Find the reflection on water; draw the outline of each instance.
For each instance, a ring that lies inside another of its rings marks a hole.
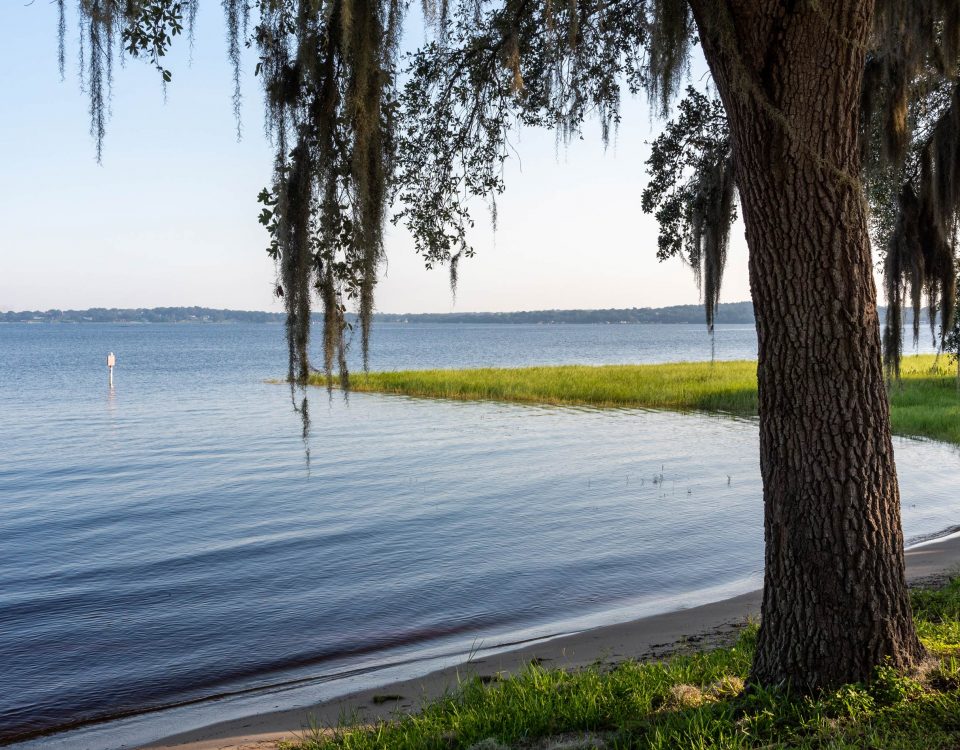
[[[262,382],[284,368],[282,329],[268,326],[1,326],[0,428],[0,638],[0,737],[373,663],[469,649],[478,639],[488,643],[672,608],[708,596],[725,596],[760,584],[762,535],[756,425],[752,421],[629,410],[594,410],[433,401],[354,394],[348,404],[319,390],[311,394],[311,459],[305,467],[299,417],[290,409],[289,390]],[[906,537],[919,537],[955,524],[956,449],[938,444],[896,440]],[[477,350],[468,326],[411,343],[417,332],[407,325],[394,333],[397,350],[433,351],[444,365]],[[597,350],[624,358],[637,342],[666,351],[674,340],[655,326],[596,327],[624,331],[623,341],[602,330]],[[112,349],[123,355],[123,381],[104,395],[102,354]],[[516,327],[511,351],[533,352],[545,334]],[[22,378],[22,361],[39,362],[43,379]],[[730,332],[748,351],[753,331]],[[509,332],[483,333],[485,345]]]

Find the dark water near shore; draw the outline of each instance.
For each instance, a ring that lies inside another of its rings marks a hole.
[[[559,409],[483,403],[454,403],[354,394],[347,403],[320,390],[310,392],[313,422],[308,463],[287,388],[263,382],[285,371],[280,325],[92,325],[0,325],[0,727],[0,741],[66,725],[398,660],[448,653],[661,611],[746,591],[760,584],[762,538],[756,426],[750,421],[630,410]],[[701,326],[485,326],[384,324],[375,331],[373,369],[698,360],[710,357],[710,342]],[[907,538],[933,534],[956,524],[958,451],[941,444],[896,440]],[[729,325],[716,333],[716,355],[724,359],[755,357],[753,328]],[[119,355],[115,389],[106,388],[105,354]]]

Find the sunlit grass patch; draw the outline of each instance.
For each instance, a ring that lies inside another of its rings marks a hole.
[[[743,690],[755,646],[756,626],[745,628],[734,647],[676,656],[662,662],[644,663],[628,661],[612,667],[601,665],[571,672],[531,665],[518,674],[489,684],[477,677],[465,680],[456,692],[429,703],[415,714],[398,714],[394,720],[357,728],[343,727],[307,738],[298,746],[306,750],[470,750],[612,748],[696,749],[787,748],[901,748],[908,750],[955,748],[960,744],[960,694],[957,689],[958,661],[951,653],[957,646],[960,581],[956,580],[940,591],[914,593],[917,622],[926,644],[940,664],[917,675],[904,675],[882,666],[869,684],[854,684],[810,698],[772,690]]]
[[[893,431],[898,435],[925,437],[960,444],[960,392],[957,385],[956,373],[945,357],[936,358],[930,354],[904,358],[901,382],[892,384],[890,389],[891,421]]]
[[[383,372],[352,375],[351,389],[420,397],[602,407],[631,407],[686,411],[718,412],[747,417],[757,414],[756,363],[752,361],[719,361],[646,365],[560,366]],[[954,373],[943,356],[937,361],[931,354],[904,358],[901,382],[891,384],[890,393],[892,430],[898,435],[929,438],[960,444],[960,397]],[[326,384],[322,376],[314,378],[315,384]]]
[[[722,411],[747,416],[756,413],[756,363],[749,361],[711,363],[707,362],[646,365],[568,366],[379,372],[352,375],[350,387],[354,390],[467,400],[492,400],[565,405],[584,405],[606,407],[641,407],[686,410]],[[323,377],[318,377],[315,384],[324,384]]]

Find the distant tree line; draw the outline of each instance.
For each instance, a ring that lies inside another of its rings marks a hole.
[[[64,310],[28,311],[0,313],[0,322],[11,323],[21,322],[34,323],[172,323],[194,322],[217,323],[240,322],[253,323],[282,322],[285,318],[285,314],[259,311],[243,311],[194,307],[159,307],[148,309],[91,308],[86,310]]]
[[[424,313],[420,314],[376,314],[374,320],[382,322],[503,324],[589,324],[594,323],[609,324],[632,323],[703,323],[703,307],[699,305],[678,305],[660,308],[637,308],[582,310],[552,310],[505,312]],[[750,324],[754,323],[752,302],[738,302],[721,305],[718,309],[717,323]]]
[[[640,308],[589,310],[554,310],[509,312],[401,313],[377,313],[374,318],[378,322],[407,323],[541,324],[630,323],[702,323],[703,316],[702,307],[698,305],[679,305],[661,308]],[[67,323],[171,323],[199,322],[208,323],[279,323],[285,320],[285,313],[216,309],[201,307],[163,307],[146,309],[93,308],[85,310],[64,310],[28,311],[0,313],[0,322]],[[717,320],[721,323],[753,323],[752,302],[738,302],[719,307]],[[348,315],[348,322],[355,322],[355,316]],[[318,322],[321,316],[317,314],[313,318]]]
[[[522,324],[607,324],[640,323],[703,324],[703,308],[699,305],[677,305],[659,308],[634,308],[591,310],[552,310],[505,312],[470,312],[405,314],[399,313],[378,313],[373,317],[376,322],[399,323]],[[0,323],[283,323],[286,313],[217,309],[201,307],[160,307],[147,309],[92,308],[85,310],[64,310],[28,311],[0,313]],[[751,301],[721,304],[717,309],[715,321],[720,324],[754,324],[753,307]],[[348,322],[356,322],[355,316],[347,315]],[[910,323],[911,313],[908,309],[905,322]],[[313,317],[319,323],[320,313]],[[881,320],[885,317],[881,307]]]

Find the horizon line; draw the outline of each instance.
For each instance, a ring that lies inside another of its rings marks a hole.
[[[475,310],[466,311],[452,310],[443,311],[399,312],[376,310],[373,315],[409,316],[432,315],[503,315],[562,312],[595,312],[629,310],[665,310],[686,307],[701,307],[703,302],[681,303],[651,307],[585,307],[581,308],[567,307],[513,310],[505,311]],[[15,310],[11,309],[0,309],[0,315],[38,313],[46,314],[56,312],[65,313],[79,313],[93,311],[119,312],[138,311],[148,312],[162,310],[208,310],[217,312],[258,313],[276,315],[286,315],[285,311],[250,308],[234,308],[214,307],[203,305],[156,305],[149,307],[94,306],[85,308],[60,308],[56,307]],[[717,306],[751,304],[753,300],[741,300],[730,302],[722,302]],[[355,311],[348,311],[347,315],[357,315]]]

